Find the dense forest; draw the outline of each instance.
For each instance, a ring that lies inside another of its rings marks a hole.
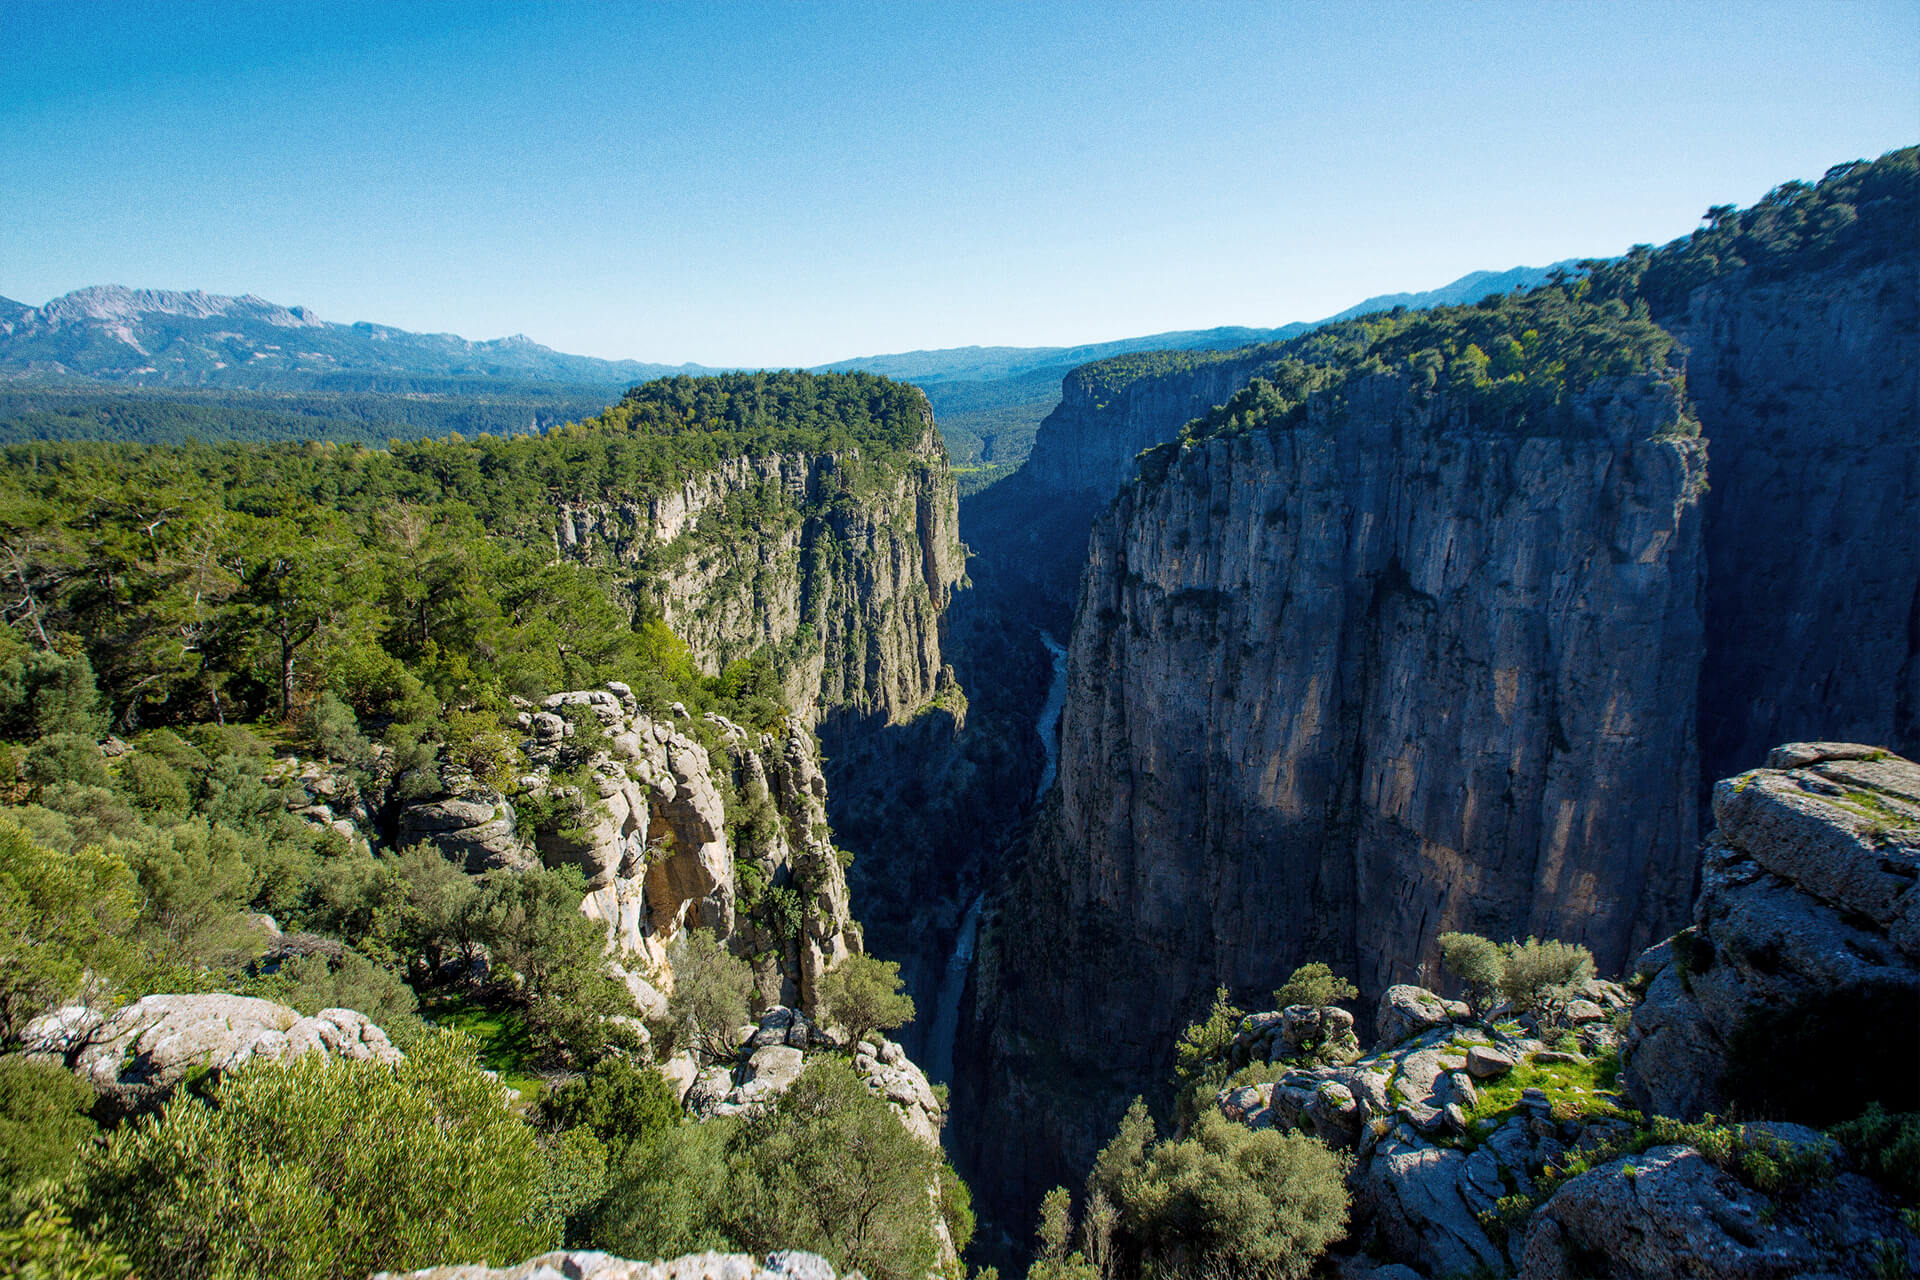
[[[727,762],[732,726],[789,730],[767,653],[702,676],[687,646],[603,571],[560,557],[553,532],[556,499],[659,493],[729,457],[801,452],[836,456],[836,482],[849,487],[923,442],[927,406],[915,389],[867,375],[753,374],[647,383],[598,417],[538,435],[398,443],[384,451],[342,445],[15,445],[0,480],[8,622],[0,639],[0,1136],[0,1273],[42,1276],[361,1276],[376,1268],[485,1257],[504,1263],[570,1241],[646,1256],[708,1248],[814,1247],[875,1276],[921,1276],[972,1232],[964,1185],[840,1059],[820,1060],[760,1115],[692,1124],[646,1056],[703,1046],[729,1058],[754,988],[747,961],[698,931],[679,944],[672,1006],[640,1032],[629,992],[605,967],[605,926],[582,915],[582,872],[566,861],[473,874],[429,844],[384,848],[303,815],[302,759],[339,795],[433,797],[453,773],[517,810],[527,832],[567,835],[595,822],[590,790],[606,739],[588,706],[570,706],[548,786],[522,753],[527,711],[543,694],[610,683]],[[397,1066],[312,1057],[290,1068],[191,1079],[165,1110],[139,1115],[26,1048],[36,1016],[72,1001],[112,1010],[151,993],[263,996],[309,1017],[344,1008],[366,1015],[406,1056]],[[880,964],[853,956],[820,997],[855,1032],[910,1017]],[[713,778],[744,842],[779,817],[717,764]],[[745,870],[740,907],[798,919],[799,899]],[[489,1068],[519,1092],[510,1111]]]
[[[381,447],[392,441],[461,434],[465,436],[533,433],[598,415],[614,398],[610,393],[588,388],[442,383],[435,391],[381,387],[287,392],[103,388],[85,385],[31,386],[0,383],[0,444],[40,441],[89,441],[179,445],[194,441],[251,443],[325,441]]]

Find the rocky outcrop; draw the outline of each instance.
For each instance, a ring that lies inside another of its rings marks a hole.
[[[80,1006],[60,1010],[31,1023],[27,1033],[28,1052],[60,1058],[120,1112],[157,1107],[193,1074],[226,1072],[254,1060],[276,1061],[319,1051],[348,1060],[398,1061],[400,1057],[382,1029],[358,1012],[334,1007],[307,1018],[288,1007],[269,1000],[218,993],[151,995],[106,1016]]]
[[[405,1273],[379,1272],[370,1280],[837,1280],[834,1268],[816,1254],[789,1251],[777,1252],[761,1260],[742,1254],[702,1253],[667,1261],[637,1262],[594,1251],[561,1251],[538,1256],[513,1266],[490,1268],[482,1264],[440,1267]]]
[[[809,720],[833,709],[890,722],[903,721],[952,682],[941,655],[941,614],[965,572],[965,550],[959,539],[955,483],[929,412],[919,444],[897,461],[885,464],[832,454],[732,458],[666,492],[621,504],[561,502],[556,511],[555,550],[569,557],[634,573],[634,605],[655,608],[710,674],[768,644],[782,652],[782,675],[789,704]]]
[[[549,695],[542,710],[525,716],[533,736],[522,747],[534,771],[521,781],[531,793],[571,810],[575,818],[537,834],[540,855],[548,865],[577,865],[588,882],[582,912],[606,925],[610,947],[641,1008],[657,1012],[672,983],[670,948],[674,937],[688,927],[708,928],[738,953],[753,956],[762,1000],[812,1008],[819,976],[861,945],[843,872],[825,820],[825,785],[813,737],[798,720],[786,720],[778,732],[752,733],[710,712],[698,731],[716,746],[702,743],[691,720],[657,720],[640,712],[630,690],[620,686]],[[559,712],[575,705],[589,710],[607,743],[586,762],[592,790],[555,775],[569,748],[570,724]],[[767,893],[792,894],[796,913],[778,923],[761,907]],[[722,791],[738,801],[730,813]]]
[[[1714,788],[1715,831],[1707,843],[1693,925],[1643,954],[1636,968],[1647,988],[1627,1037],[1625,1078],[1635,1099],[1648,1110],[1684,1117],[1738,1110],[1803,1115],[1821,1124],[1850,1117],[1874,1095],[1896,1108],[1920,1104],[1920,1054],[1913,1037],[1920,1020],[1920,766],[1876,747],[1800,742],[1771,751],[1766,766],[1722,781]],[[1819,1082],[1802,1079],[1807,1054],[1819,1054]],[[1834,1073],[1863,1069],[1866,1075],[1841,1081]]]
[[[1546,439],[1479,430],[1385,375],[1358,381],[1338,405],[1315,404],[1299,427],[1204,442],[1181,453],[1160,482],[1132,485],[1095,527],[1070,653],[1056,805],[1044,812],[1026,865],[991,927],[980,997],[987,1014],[986,1117],[973,1132],[1010,1146],[980,1155],[978,1166],[1018,1166],[1033,1151],[1065,1154],[1023,1191],[1076,1180],[1093,1147],[1060,1130],[1019,1075],[1030,1046],[1044,1043],[1057,1070],[1114,1082],[1092,1108],[1105,1129],[1132,1092],[1165,1075],[1176,1030],[1203,1010],[1214,985],[1269,990],[1309,958],[1355,973],[1365,998],[1435,970],[1440,932],[1557,936],[1586,943],[1610,971],[1685,916],[1694,846],[1692,678],[1701,656],[1698,505],[1704,460],[1698,441],[1682,437],[1672,388],[1639,379],[1603,384],[1582,403],[1582,430]]]
[[[1853,1172],[1833,1172],[1807,1187],[1785,1186],[1769,1194],[1745,1185],[1689,1145],[1665,1145],[1608,1162],[1565,1183],[1529,1219],[1516,1273],[1521,1280],[1687,1280],[1704,1276],[1719,1280],[1799,1280],[1902,1273],[1920,1256],[1920,1241],[1900,1223],[1896,1205],[1870,1181]],[[1821,1147],[1832,1145],[1815,1132],[1777,1125],[1784,1141]]]
[[[1265,1062],[1281,1068],[1272,1079],[1221,1088],[1213,1103],[1228,1118],[1253,1128],[1304,1129],[1334,1148],[1355,1152],[1356,1238],[1376,1231],[1392,1257],[1436,1275],[1507,1270],[1507,1252],[1481,1219],[1512,1191],[1525,1191],[1581,1141],[1591,1142],[1626,1126],[1605,1116],[1583,1116],[1582,1107],[1602,1108],[1607,1100],[1595,1087],[1573,1083],[1557,1098],[1535,1087],[1496,1105],[1480,1092],[1522,1063],[1564,1062],[1589,1072],[1590,1055],[1603,1054],[1617,1042],[1610,1016],[1629,1001],[1617,983],[1592,982],[1580,993],[1584,1007],[1568,1026],[1581,1053],[1550,1051],[1530,1019],[1489,1025],[1475,1020],[1464,1005],[1412,986],[1395,986],[1383,997],[1380,1024],[1389,1028],[1366,1056],[1337,1049],[1332,1062],[1302,1056],[1283,1031],[1305,1013],[1342,1014],[1342,1010],[1289,1009],[1247,1016],[1226,1061],[1237,1070]],[[1271,1046],[1265,1057],[1256,1050],[1263,1040]]]
[[[799,1077],[810,1054],[843,1052],[844,1042],[838,1033],[819,1026],[801,1010],[776,1006],[760,1015],[757,1026],[743,1028],[736,1060],[702,1068],[686,1053],[660,1067],[687,1109],[699,1118],[746,1114],[772,1103]],[[922,1142],[937,1148],[947,1115],[922,1069],[909,1058],[902,1046],[877,1035],[854,1046],[851,1064],[870,1092],[887,1101],[905,1129]]]

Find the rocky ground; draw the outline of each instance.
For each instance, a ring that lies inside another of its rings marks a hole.
[[[1720,783],[1695,925],[1642,955],[1631,988],[1595,981],[1574,994],[1553,1026],[1494,1007],[1486,1018],[1421,987],[1393,986],[1379,1001],[1377,1044],[1364,1056],[1345,1039],[1352,1015],[1300,1007],[1247,1016],[1231,1051],[1236,1074],[1214,1100],[1222,1114],[1253,1127],[1300,1127],[1355,1155],[1356,1241],[1369,1251],[1340,1261],[1342,1277],[1518,1276],[1525,1280],[1886,1276],[1910,1274],[1920,1263],[1913,1211],[1862,1172],[1858,1156],[1797,1118],[1824,1124],[1856,1116],[1870,1097],[1907,1110],[1920,1083],[1920,944],[1920,766],[1881,750],[1848,744],[1792,744],[1772,752],[1768,766]],[[1799,1090],[1753,1094],[1753,1078],[1767,1071],[1741,1054],[1795,1046],[1809,1025],[1830,1038],[1817,1062],[1787,1064]],[[1725,1125],[1714,1118],[1741,1100],[1783,1121]],[[1822,1003],[1882,1012],[1879,1022],[1810,1018]],[[1833,1091],[1825,1083],[1836,1070],[1861,1088]],[[1315,1061],[1301,1047],[1325,1042]]]

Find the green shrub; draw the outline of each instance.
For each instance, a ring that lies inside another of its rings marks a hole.
[[[1885,1182],[1913,1204],[1920,1205],[1920,1112],[1890,1113],[1874,1102],[1856,1119],[1834,1126],[1829,1133],[1850,1150],[1866,1172]]]
[[[937,1265],[938,1252],[928,1191],[942,1180],[940,1151],[909,1134],[886,1101],[874,1095],[843,1058],[816,1057],[773,1106],[738,1129],[729,1148],[730,1233],[751,1253],[791,1247],[821,1253],[842,1270],[858,1268],[874,1280],[918,1280]]]
[[[1327,964],[1311,962],[1296,969],[1283,986],[1274,992],[1275,1007],[1284,1008],[1295,1005],[1304,1005],[1317,1008],[1356,998],[1359,990],[1350,982],[1334,974]]]
[[[596,1216],[589,1236],[593,1246],[625,1258],[643,1259],[670,1257],[707,1250],[730,1251],[738,1246],[726,1226],[728,1168],[727,1151],[739,1120],[721,1117],[698,1124],[681,1124],[663,1131],[647,1141],[631,1144],[616,1156],[610,1186]]]
[[[209,1105],[183,1091],[158,1115],[120,1129],[86,1168],[75,1218],[93,1239],[125,1254],[143,1275],[180,1280],[204,1277],[298,1280],[366,1275],[374,1270],[419,1268],[455,1259],[505,1264],[541,1252],[557,1243],[557,1228],[541,1211],[546,1167],[531,1130],[506,1110],[500,1085],[479,1070],[466,1043],[450,1037],[431,1037],[397,1066],[308,1054],[288,1064],[255,1063],[223,1077]]]
[[[915,1018],[914,1001],[902,991],[903,981],[899,975],[899,963],[854,953],[820,978],[817,991],[819,1015],[824,1022],[839,1024],[848,1034],[850,1048],[876,1031],[893,1030]]]
[[[1516,1011],[1549,1014],[1571,997],[1573,991],[1593,978],[1595,973],[1593,957],[1586,947],[1551,939],[1543,941],[1530,937],[1523,942],[1511,942],[1504,949],[1500,980],[1501,991]]]
[[[58,1210],[42,1207],[29,1212],[19,1226],[0,1230],[0,1275],[13,1280],[138,1280],[126,1256],[84,1238],[74,1227],[69,1217]]]
[[[133,877],[123,862],[90,848],[63,855],[35,841],[11,817],[0,817],[0,1047],[16,1042],[32,1019],[57,1004],[108,989],[132,962],[124,939],[137,914]]]
[[[675,944],[672,955],[674,989],[669,1000],[668,1019],[673,1033],[670,1048],[695,1050],[715,1060],[730,1060],[736,1055],[735,1030],[748,1020],[749,998],[754,988],[752,971],[744,961],[732,955],[710,930],[692,929]]]
[[[682,1112],[672,1086],[658,1071],[635,1065],[626,1057],[610,1056],[597,1063],[581,1077],[549,1093],[540,1107],[544,1123],[555,1129],[586,1128],[617,1155],[633,1144],[650,1142],[681,1122]]]
[[[1485,1010],[1501,986],[1504,964],[1500,947],[1488,939],[1471,933],[1449,932],[1441,935],[1442,964],[1446,971],[1463,982],[1468,990],[1469,999],[1476,1008]]]
[[[11,1055],[0,1058],[0,1186],[11,1190],[18,1197],[41,1185],[64,1183],[96,1128],[87,1115],[94,1101],[94,1091],[65,1067]],[[0,1203],[0,1213],[11,1207]]]
[[[1186,1139],[1143,1146],[1143,1113],[1131,1113],[1113,1142],[1097,1161],[1089,1189],[1110,1197],[1117,1211],[1115,1252],[1135,1259],[1148,1274],[1244,1274],[1295,1280],[1308,1274],[1328,1246],[1345,1233],[1351,1201],[1344,1179],[1352,1160],[1303,1133],[1249,1130],[1209,1110],[1202,1113]]]

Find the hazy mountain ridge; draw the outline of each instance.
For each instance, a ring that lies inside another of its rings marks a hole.
[[[606,360],[557,352],[520,334],[481,342],[449,334],[422,334],[366,321],[344,324],[323,320],[304,306],[287,307],[253,295],[234,297],[196,291],[138,290],[111,284],[74,290],[37,308],[0,298],[0,378],[88,379],[108,383],[254,389],[321,387],[333,375],[378,373],[404,377],[473,378],[613,387],[676,373],[714,372],[701,366]]]

